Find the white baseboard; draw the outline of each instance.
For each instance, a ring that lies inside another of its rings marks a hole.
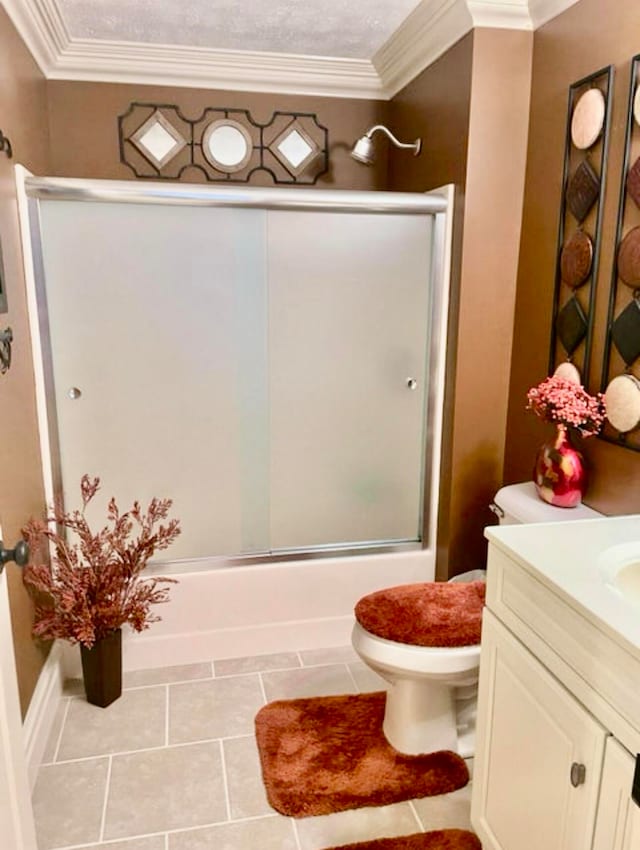
[[[41,672],[23,723],[24,746],[29,784],[32,791],[34,786],[52,728],[63,689],[62,646],[58,640],[53,646]]]

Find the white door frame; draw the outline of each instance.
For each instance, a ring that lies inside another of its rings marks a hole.
[[[8,594],[6,572],[0,574],[0,833],[3,847],[19,850],[36,850],[37,846],[29,786],[27,776],[23,727],[21,719]]]

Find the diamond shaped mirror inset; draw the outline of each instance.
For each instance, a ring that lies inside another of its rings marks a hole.
[[[296,177],[305,171],[320,152],[319,146],[302,127],[300,123],[296,120],[289,125],[269,146],[271,150],[286,169]]]
[[[215,169],[227,173],[233,173],[239,171],[247,165],[253,150],[253,142],[247,129],[237,121],[230,119],[220,119],[209,124],[203,135],[202,145],[204,155],[208,161]]]
[[[144,123],[130,139],[143,155],[151,164],[160,169],[170,161],[187,143],[182,136],[160,111],[156,110]]]

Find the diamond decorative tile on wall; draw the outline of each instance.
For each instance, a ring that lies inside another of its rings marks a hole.
[[[640,305],[635,298],[628,305],[617,317],[612,325],[611,332],[612,339],[618,351],[627,365],[631,365],[640,355]]]
[[[586,335],[588,324],[586,316],[575,295],[569,300],[558,314],[556,321],[556,330],[559,338],[567,354],[571,355]]]

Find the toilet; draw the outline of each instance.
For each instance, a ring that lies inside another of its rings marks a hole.
[[[473,756],[475,748],[475,711],[480,655],[480,632],[485,583],[477,578],[480,571],[469,573],[470,581],[454,579],[449,582],[427,582],[381,589],[360,599],[355,608],[356,621],[352,633],[352,646],[363,661],[388,683],[383,731],[389,743],[401,753],[412,754],[451,750],[466,758]],[[502,524],[553,522],[595,518],[601,515],[583,504],[570,509],[551,506],[538,498],[533,481],[503,487],[497,494],[491,508]]]

